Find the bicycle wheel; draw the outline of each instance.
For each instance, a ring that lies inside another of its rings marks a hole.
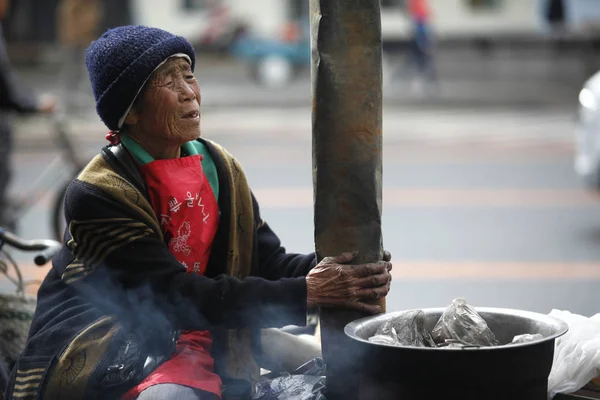
[[[51,223],[54,236],[55,240],[62,242],[66,226],[66,223],[64,215],[64,200],[67,190],[68,182],[61,190],[57,192],[54,202],[52,213],[52,219]]]

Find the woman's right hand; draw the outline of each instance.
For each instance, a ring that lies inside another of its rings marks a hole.
[[[326,257],[314,268],[310,271],[306,278],[307,288],[307,304],[309,308],[320,306],[321,307],[346,307],[372,314],[383,312],[381,305],[370,303],[374,300],[385,297],[390,290],[392,264],[388,261],[382,261],[359,265],[347,265],[356,258],[357,252],[353,253],[344,253],[336,257]]]

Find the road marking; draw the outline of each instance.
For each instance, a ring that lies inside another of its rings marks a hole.
[[[399,150],[384,147],[383,164],[388,168],[398,165],[406,166],[415,165],[433,165],[443,168],[444,165],[466,165],[473,164],[496,165],[513,165],[517,164],[524,165],[564,162],[572,163],[574,158],[572,147],[557,146],[550,148],[539,149],[498,147],[484,148],[484,146],[475,145],[471,147],[465,145],[451,150],[447,147],[441,146],[434,146],[426,148],[413,146],[400,146]],[[247,146],[230,146],[229,151],[236,155],[243,167],[254,166],[277,168],[281,169],[292,164],[299,165],[305,165],[307,169],[312,167],[312,156],[310,147],[301,147],[290,148],[289,145],[260,147],[249,145]]]
[[[392,277],[396,280],[511,280],[519,281],[524,280],[600,280],[600,263],[552,262],[501,262],[479,261],[460,262],[424,261],[393,261]]]
[[[383,189],[383,204],[387,206],[400,207],[521,207],[530,206],[549,207],[572,206],[600,206],[600,195],[588,191],[575,189],[450,189],[428,188],[408,188],[406,189]],[[279,208],[292,208],[313,207],[313,188],[256,188],[252,190],[262,207]]]

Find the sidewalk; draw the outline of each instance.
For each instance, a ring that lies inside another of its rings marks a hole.
[[[470,142],[508,143],[513,142],[562,143],[571,144],[574,139],[576,113],[565,107],[556,107],[540,109],[480,108],[476,110],[472,108],[424,107],[401,107],[386,104],[383,109],[383,133],[385,142],[465,143]],[[219,140],[233,140],[237,142],[261,141],[265,142],[290,141],[311,141],[311,109],[307,107],[284,108],[271,106],[262,108],[234,107],[221,108],[203,107],[201,127],[204,136]],[[47,117],[35,116],[17,119],[15,126],[15,147],[20,150],[38,150],[52,147],[54,143],[52,125]],[[104,139],[107,130],[91,107],[83,114],[70,118],[69,132],[75,143],[85,148],[99,148],[106,143]]]
[[[440,92],[428,97],[411,94],[410,85],[398,79],[384,82],[384,99],[388,105],[411,106],[494,107],[569,104],[575,99],[581,86],[573,77],[576,68],[567,63],[560,73],[550,74],[547,67],[535,62],[521,65],[508,60],[499,62],[484,62],[472,63],[468,61],[452,58],[440,64]],[[200,83],[205,107],[262,107],[267,106],[288,107],[311,106],[311,82],[309,68],[302,70],[296,80],[281,89],[272,89],[260,86],[252,80],[249,66],[226,58],[198,57],[195,73]],[[57,92],[60,86],[60,67],[56,62],[41,66],[19,68],[18,74],[23,84],[37,91],[46,91]]]
[[[527,77],[517,80],[485,80],[481,74],[481,66],[476,67],[480,72],[468,78],[441,79],[439,91],[429,95],[417,95],[407,83],[397,80],[384,84],[383,103],[385,109],[403,113],[422,112],[429,113],[429,117],[434,115],[431,111],[441,112],[448,111],[483,113],[501,110],[515,111],[532,110],[558,110],[562,113],[572,113],[576,110],[579,87],[571,82],[549,81]],[[280,89],[271,89],[259,86],[250,79],[247,65],[217,59],[198,60],[196,74],[201,86],[202,99],[203,127],[210,128],[210,116],[224,113],[235,113],[239,110],[250,110],[249,115],[264,109],[272,116],[278,114],[288,120],[286,113],[304,109],[303,118],[310,130],[310,111],[312,106],[310,74],[308,70],[303,71],[295,81]],[[99,137],[103,140],[106,130],[94,111],[94,102],[91,95],[79,101],[82,110],[77,116],[70,119],[70,128],[77,140],[95,142]],[[39,147],[41,143],[52,138],[50,126],[43,117],[17,118],[15,139],[17,148]],[[57,63],[41,67],[21,68],[18,72],[22,83],[38,92],[50,92],[59,93],[59,69]],[[233,131],[242,122],[229,119],[222,122],[232,128],[221,128],[222,132]],[[384,115],[384,124],[388,121],[391,111]]]

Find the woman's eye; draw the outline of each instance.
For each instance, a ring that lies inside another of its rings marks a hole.
[[[188,75],[187,74],[186,79],[195,79],[195,76],[193,75]]]

